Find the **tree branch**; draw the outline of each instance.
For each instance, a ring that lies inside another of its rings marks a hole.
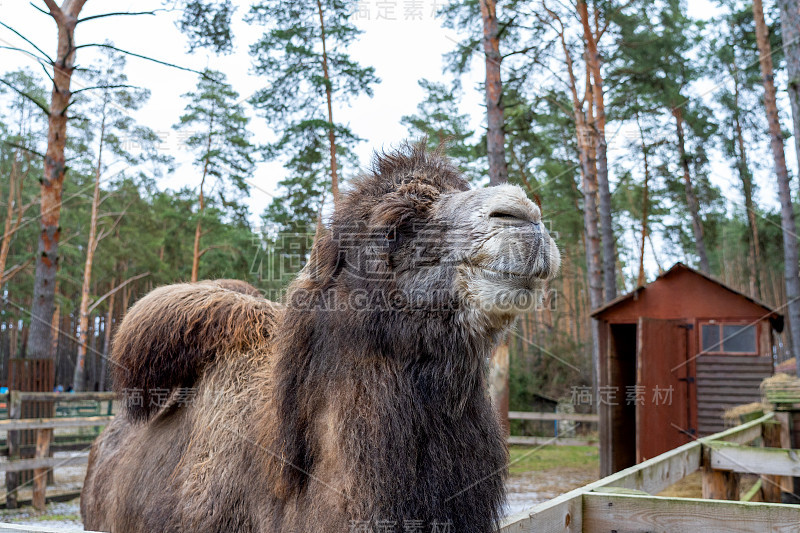
[[[91,44],[80,45],[75,47],[76,50],[81,48],[96,47],[108,48],[128,55],[177,69],[194,73],[199,75],[208,80],[219,83],[217,80],[203,72],[187,67],[180,66],[175,64],[153,58],[125,50],[119,48],[105,43],[89,43]]]
[[[221,245],[213,245],[208,247],[204,249],[199,252],[198,257],[202,257],[208,252],[215,249],[231,249],[233,248],[229,245],[225,244]]]
[[[72,92],[73,96],[84,91],[99,89],[106,89],[127,88],[140,89],[140,87],[132,85],[124,84],[117,84],[115,85],[95,86],[85,87]]]
[[[33,154],[44,159],[45,155],[36,151],[32,149],[16,143],[4,140],[5,141],[1,141],[8,146],[19,149],[24,150]]]
[[[18,89],[8,82],[1,78],[0,79],[0,83],[4,84],[20,95],[26,98],[32,102],[38,107],[48,116],[50,115],[50,111],[48,107],[44,104],[35,99],[34,97]]]
[[[134,276],[130,278],[113,289],[109,291],[96,300],[88,309],[88,312],[91,313],[101,303],[106,299],[130,283],[134,281],[150,275],[150,272],[145,272],[145,273]]]
[[[41,54],[42,54],[43,58],[47,60],[52,64],[53,62],[47,53],[46,53],[34,43],[29,39],[16,30],[12,27],[0,21],[0,25],[6,28],[18,36],[26,42],[32,46]]]
[[[101,232],[96,239],[96,243],[98,243],[113,233],[118,226],[120,222],[125,215],[127,211],[127,209],[122,212],[118,214],[120,215],[116,219],[112,224],[111,227]],[[111,214],[105,215],[110,216]]]
[[[38,6],[33,3],[34,2],[29,2],[29,3],[33,8],[46,15],[50,16],[52,14],[44,10]]]
[[[57,4],[56,4],[54,0],[43,0],[49,10],[49,14],[56,20],[57,24],[61,24],[63,22],[64,14]]]
[[[34,257],[32,256],[27,259],[27,260],[8,269],[0,275],[0,285],[4,284],[9,281],[17,274],[33,262]]]
[[[76,24],[80,24],[80,23],[101,18],[113,16],[127,16],[150,15],[155,15],[156,12],[161,11],[167,11],[164,9],[158,9],[153,11],[133,12],[114,12],[96,15],[91,16],[83,18],[78,20]]]

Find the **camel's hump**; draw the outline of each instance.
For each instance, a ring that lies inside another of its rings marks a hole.
[[[253,286],[237,280],[219,280],[163,286],[152,291],[131,307],[115,335],[111,356],[114,390],[125,399],[127,417],[136,420],[148,420],[160,407],[154,399],[164,396],[177,387],[191,387],[207,367],[220,353],[249,350],[269,342],[282,307],[262,297]]]

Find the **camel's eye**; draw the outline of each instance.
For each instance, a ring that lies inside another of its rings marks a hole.
[[[513,213],[506,211],[499,210],[497,211],[493,211],[488,215],[490,220],[493,220],[501,223],[508,224],[523,224],[527,222],[527,217],[522,216],[518,214]]]
[[[490,219],[491,218],[502,219],[512,220],[518,218],[514,215],[509,213],[503,212],[493,212],[489,214]]]

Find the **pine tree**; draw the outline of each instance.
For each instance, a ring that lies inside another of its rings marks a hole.
[[[235,206],[238,198],[249,189],[246,179],[252,172],[254,165],[253,157],[254,147],[250,142],[247,128],[249,120],[239,102],[239,96],[225,80],[223,73],[207,70],[199,81],[197,90],[183,95],[189,102],[175,129],[188,135],[185,142],[195,155],[195,165],[200,172],[198,202],[192,258],[191,281],[198,281],[200,259],[210,248],[201,249],[201,242],[208,189],[215,191],[223,205]]]
[[[425,92],[425,98],[417,105],[417,114],[401,117],[401,123],[409,128],[410,138],[427,138],[429,149],[434,149],[445,145],[447,155],[456,162],[462,171],[473,178],[477,176],[476,161],[478,157],[478,150],[470,141],[474,134],[469,128],[469,116],[460,112],[458,105],[460,95],[457,89],[450,88],[444,84],[422,79],[418,83]]]
[[[358,138],[346,125],[334,121],[333,106],[342,106],[360,94],[372,95],[372,85],[378,81],[373,68],[360,66],[347,53],[347,48],[361,32],[350,19],[356,7],[355,3],[338,0],[319,0],[315,2],[284,2],[280,0],[264,0],[252,5],[248,22],[264,26],[264,35],[250,48],[255,73],[264,78],[264,88],[254,95],[251,102],[263,115],[270,127],[278,133],[278,140],[268,146],[265,152],[268,157],[285,156],[295,168],[308,167],[317,178],[307,175],[303,179],[323,179],[324,189],[330,190],[334,203],[338,197],[341,157],[347,157]],[[322,137],[328,140],[327,157],[321,157],[323,148],[317,140]]]
[[[796,0],[779,0],[783,49],[786,62],[788,81],[787,88],[792,111],[792,118],[796,155],[800,164],[800,2]]]
[[[94,181],[80,299],[78,308],[79,322],[78,348],[73,379],[73,390],[82,391],[85,387],[85,362],[87,353],[90,312],[98,302],[92,302],[93,265],[99,244],[115,232],[125,212],[101,214],[100,206],[107,198],[101,198],[101,181],[110,159],[135,164],[141,162],[143,158],[130,152],[129,147],[134,146],[151,160],[164,160],[154,154],[156,135],[151,130],[137,126],[129,112],[141,107],[149,98],[149,90],[129,87],[124,72],[126,62],[124,56],[107,48],[103,62],[88,69],[87,77],[97,90],[83,107],[83,111],[96,120],[89,123],[98,124],[98,131],[92,133],[97,146],[94,168]],[[82,102],[76,102],[79,110]]]
[[[762,297],[761,271],[763,267],[758,219],[760,215],[755,202],[756,188],[749,156],[753,143],[764,140],[763,132],[767,129],[760,103],[763,94],[752,10],[748,3],[737,0],[726,0],[720,3],[728,12],[713,23],[710,29],[711,36],[707,56],[708,71],[714,73],[719,88],[715,91],[715,100],[722,111],[719,135],[723,152],[729,159],[740,180],[748,228],[747,243],[747,253],[749,261],[749,292],[758,298]]]
[[[52,0],[44,0],[58,29],[58,44],[53,66],[53,88],[49,107],[46,111],[48,115],[48,143],[41,186],[41,209],[39,246],[36,263],[36,281],[34,287],[31,330],[27,356],[33,359],[46,359],[51,357],[52,347],[51,325],[54,309],[56,274],[58,267],[58,246],[60,235],[61,195],[65,178],[66,164],[64,149],[67,136],[68,108],[71,101],[71,82],[76,52],[75,31],[78,19],[86,0],[65,1],[61,8]]]
[[[779,120],[770,41],[761,0],[753,0],[753,11],[760,64],[764,89],[764,104],[769,130],[770,141],[781,204],[781,225],[783,233],[784,253],[784,272],[788,313],[788,323],[791,336],[792,352],[796,359],[798,376],[800,373],[800,268],[798,256],[797,229],[792,201],[788,170],[785,159],[783,135]]]
[[[673,144],[675,148],[677,165],[683,180],[683,193],[692,228],[694,247],[701,271],[710,273],[705,231],[698,194],[708,192],[709,188],[704,181],[704,170],[707,159],[703,146],[713,131],[709,109],[701,103],[691,101],[685,94],[689,85],[702,75],[701,67],[690,59],[699,39],[695,23],[687,15],[684,0],[665,0],[654,6],[650,3],[638,4],[615,14],[619,33],[613,77],[620,90],[637,92],[643,104],[668,113],[674,126]]]

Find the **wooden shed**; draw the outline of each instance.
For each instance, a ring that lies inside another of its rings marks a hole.
[[[606,476],[686,443],[694,438],[715,433],[723,428],[722,415],[727,408],[760,400],[759,383],[773,373],[773,329],[779,332],[783,329],[783,317],[765,304],[681,263],[677,263],[654,281],[593,311],[592,316],[600,322],[600,358],[598,404],[600,427],[601,476]]]

